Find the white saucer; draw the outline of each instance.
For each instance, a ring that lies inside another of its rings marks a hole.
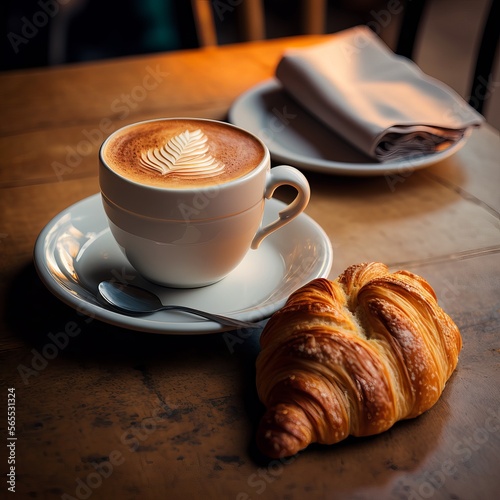
[[[130,329],[162,334],[192,334],[220,332],[229,329],[216,323],[183,313],[164,311],[138,317],[124,315],[109,309],[96,299],[97,287],[101,280],[113,278],[130,282],[149,289],[157,293],[164,303],[183,305],[205,310],[243,320],[256,322],[266,319],[283,306],[290,293],[316,277],[327,277],[332,265],[333,254],[330,240],[320,226],[307,215],[302,214],[285,226],[265,239],[258,250],[250,250],[244,260],[231,274],[221,281],[208,287],[193,289],[177,289],[161,287],[150,283],[138,275],[128,262],[111,235],[101,203],[100,194],[96,194],[69,207],[50,221],[40,234],[35,245],[34,255],[35,265],[40,277],[49,290],[67,304],[99,320]],[[274,220],[285,205],[277,199],[266,200],[264,223]]]
[[[229,112],[229,121],[257,135],[268,147],[274,161],[285,163],[307,170],[331,174],[363,176],[374,176],[405,172],[427,167],[454,154],[463,146],[470,135],[471,130],[467,131],[463,138],[451,147],[441,152],[412,159],[378,163],[356,149],[314,118],[284,92],[280,83],[275,79],[270,79],[259,84],[241,95],[233,104]]]

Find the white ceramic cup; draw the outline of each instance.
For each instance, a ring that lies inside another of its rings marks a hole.
[[[245,131],[261,143],[264,153],[262,161],[246,175],[212,187],[184,189],[159,187],[139,183],[119,174],[106,164],[102,154],[113,135],[121,132],[122,128],[109,136],[101,146],[99,176],[103,204],[112,234],[132,266],[146,279],[160,285],[179,288],[189,288],[210,285],[224,278],[240,263],[250,249],[257,249],[263,239],[299,215],[308,204],[310,193],[309,183],[302,173],[290,166],[278,166],[270,169],[270,152],[261,140]],[[265,199],[271,198],[276,188],[282,185],[291,185],[298,191],[295,200],[281,211],[275,221],[262,227]],[[222,127],[239,128],[223,122],[216,122]],[[201,122],[214,120],[194,119]],[[145,122],[125,126],[132,127]]]

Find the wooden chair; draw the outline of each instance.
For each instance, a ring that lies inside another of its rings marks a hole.
[[[241,0],[234,8],[238,16],[242,38],[247,41],[258,40],[264,39],[266,35],[265,18],[263,0]],[[199,42],[201,46],[212,46],[218,43],[214,13],[214,4],[209,0],[191,0],[192,8]],[[326,26],[325,20],[326,18],[327,0],[301,0],[301,9],[302,31],[305,34],[324,33]],[[229,9],[231,4],[227,4]]]
[[[500,0],[492,0],[484,26],[481,43],[477,53],[474,75],[470,87],[469,102],[477,111],[482,112],[485,104],[485,98],[488,94],[488,81],[492,70],[499,37],[500,21]],[[426,0],[409,0],[405,2],[403,16],[395,52],[412,59],[419,32],[425,16]],[[240,30],[243,40],[257,40],[265,38],[266,34],[264,9],[262,0],[241,0],[234,8],[237,12],[240,23]],[[201,46],[209,46],[218,44],[213,3],[209,0],[191,0],[192,7],[198,39]],[[301,0],[301,10],[302,30],[303,34],[324,33],[326,28],[327,0]]]

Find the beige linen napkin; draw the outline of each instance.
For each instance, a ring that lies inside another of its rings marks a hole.
[[[392,52],[368,27],[358,26],[333,35],[331,40],[311,47],[286,51],[276,70],[276,76],[285,90],[290,95],[313,115],[366,154],[380,161],[398,160],[442,151],[460,140],[469,127],[479,126],[484,119],[455,92],[444,84],[425,74],[411,61]]]

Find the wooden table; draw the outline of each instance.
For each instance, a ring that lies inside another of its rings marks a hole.
[[[223,119],[236,96],[271,75],[284,48],[315,43],[323,38],[312,36],[37,70],[21,71],[0,75],[2,118],[0,125],[0,260],[2,447],[0,460],[3,477],[9,470],[6,425],[9,387],[15,389],[16,415],[15,488],[20,498],[165,499],[212,498],[220,499],[279,498],[419,499],[426,498],[494,499],[500,489],[500,204],[499,133],[487,125],[474,133],[464,148],[453,157],[424,170],[374,178],[349,178],[306,172],[313,191],[306,213],[319,222],[331,239],[335,253],[331,279],[351,263],[375,260],[419,273],[432,284],[444,309],[454,318],[462,333],[464,346],[457,369],[436,406],[416,420],[400,423],[384,434],[371,438],[350,440],[331,447],[314,446],[287,461],[266,461],[255,451],[254,434],[262,409],[256,395],[254,364],[259,349],[257,333],[234,346],[232,353],[222,335],[188,336],[146,334],[109,326],[65,306],[40,283],[31,260],[35,239],[46,223],[65,207],[98,191],[96,152],[103,137],[127,122],[163,116],[196,116]],[[39,355],[53,336],[66,329],[78,333],[49,360]],[[0,487],[8,499],[6,479]]]

